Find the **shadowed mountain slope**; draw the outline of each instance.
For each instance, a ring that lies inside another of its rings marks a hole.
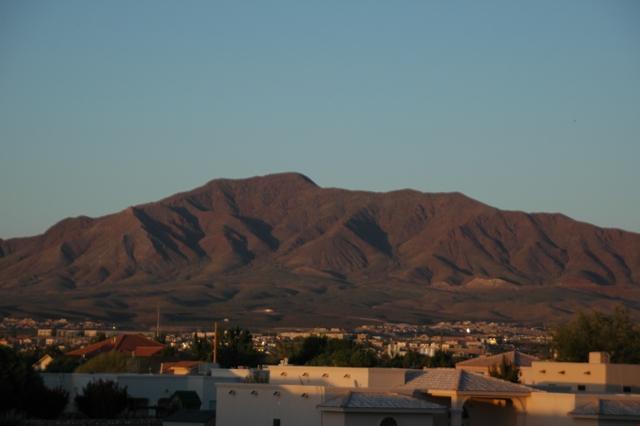
[[[32,312],[37,309],[69,315],[128,316],[133,318],[147,311],[143,301],[162,303],[167,313],[194,308],[184,320],[193,320],[195,310],[207,318],[224,313],[250,312],[264,305],[282,316],[270,315],[267,322],[290,317],[282,311],[290,301],[293,312],[323,315],[324,302],[338,301],[346,311],[360,305],[363,316],[378,309],[375,318],[392,319],[402,297],[415,301],[408,310],[424,317],[438,317],[452,308],[436,305],[456,297],[466,299],[491,292],[509,294],[516,291],[540,295],[555,289],[580,292],[588,297],[576,307],[578,297],[552,310],[559,315],[601,300],[620,299],[635,309],[636,293],[640,288],[640,235],[615,229],[603,229],[556,214],[533,214],[498,210],[458,193],[422,193],[410,190],[379,193],[322,188],[300,174],[288,173],[238,180],[216,179],[194,190],[95,219],[84,217],[65,219],[36,237],[0,240],[0,291],[7,296],[0,312]],[[504,315],[500,300],[492,308],[479,306],[478,317],[519,319],[517,313]],[[66,301],[55,309],[43,307],[36,299],[45,294]],[[435,294],[431,301],[417,302],[416,295]],[[560,302],[549,293],[550,302]]]

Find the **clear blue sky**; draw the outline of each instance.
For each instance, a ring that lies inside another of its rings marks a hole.
[[[423,191],[460,191],[496,207],[515,210],[560,212],[598,225],[640,231],[640,2],[635,0],[437,1],[79,1],[2,0],[0,10],[0,238],[39,233],[65,216],[101,215],[197,186],[215,177],[243,177],[283,171],[301,171],[321,185],[381,191],[410,187]]]

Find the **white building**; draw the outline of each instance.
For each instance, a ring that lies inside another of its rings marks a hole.
[[[419,370],[282,365],[270,367],[270,384],[238,383],[218,384],[216,425],[221,426],[357,426],[361,425],[392,426],[432,425],[437,426],[571,426],[604,425],[608,426],[637,425],[640,421],[640,394],[600,393],[554,392],[512,383],[462,369],[443,368]]]
[[[157,405],[160,398],[167,398],[177,391],[195,391],[202,402],[201,410],[216,410],[216,387],[221,383],[242,383],[251,371],[246,369],[212,369],[212,375],[178,375],[156,374],[129,374],[109,373],[91,374],[69,373],[41,373],[45,384],[49,388],[61,387],[69,392],[69,400],[73,401],[76,395],[82,392],[83,388],[91,381],[104,380],[114,381],[121,387],[126,386],[129,396],[136,398],[147,399],[149,407]],[[68,409],[73,410],[73,404],[69,404]]]

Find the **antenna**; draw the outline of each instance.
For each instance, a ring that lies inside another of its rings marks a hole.
[[[157,303],[156,306],[156,331],[155,336],[156,334],[156,339],[158,339],[160,334],[159,329],[160,331],[160,316],[159,303]]]
[[[217,354],[218,334],[218,325],[216,320],[214,323],[214,332],[212,346],[212,361],[214,365],[217,364]]]

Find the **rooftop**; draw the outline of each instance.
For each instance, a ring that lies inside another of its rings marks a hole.
[[[349,392],[348,394],[329,400],[318,406],[320,408],[325,410],[338,409],[346,410],[351,409],[407,410],[430,411],[438,411],[446,409],[444,406],[408,395],[388,392]]]
[[[640,399],[594,399],[588,403],[578,407],[570,413],[572,416],[577,417],[585,416],[620,417],[628,418],[634,420],[640,420]]]
[[[133,334],[122,334],[124,335],[114,336],[96,343],[68,352],[67,355],[72,356],[81,356],[90,357],[105,352],[115,351],[123,353],[132,354],[136,356],[147,357],[155,355],[163,349],[164,345],[141,335]]]
[[[405,385],[401,387],[406,389],[435,390],[441,390],[463,392],[525,394],[531,393],[532,389],[528,387],[503,380],[472,373],[460,369],[442,368],[437,368],[433,369],[426,369],[422,371],[408,372]]]

